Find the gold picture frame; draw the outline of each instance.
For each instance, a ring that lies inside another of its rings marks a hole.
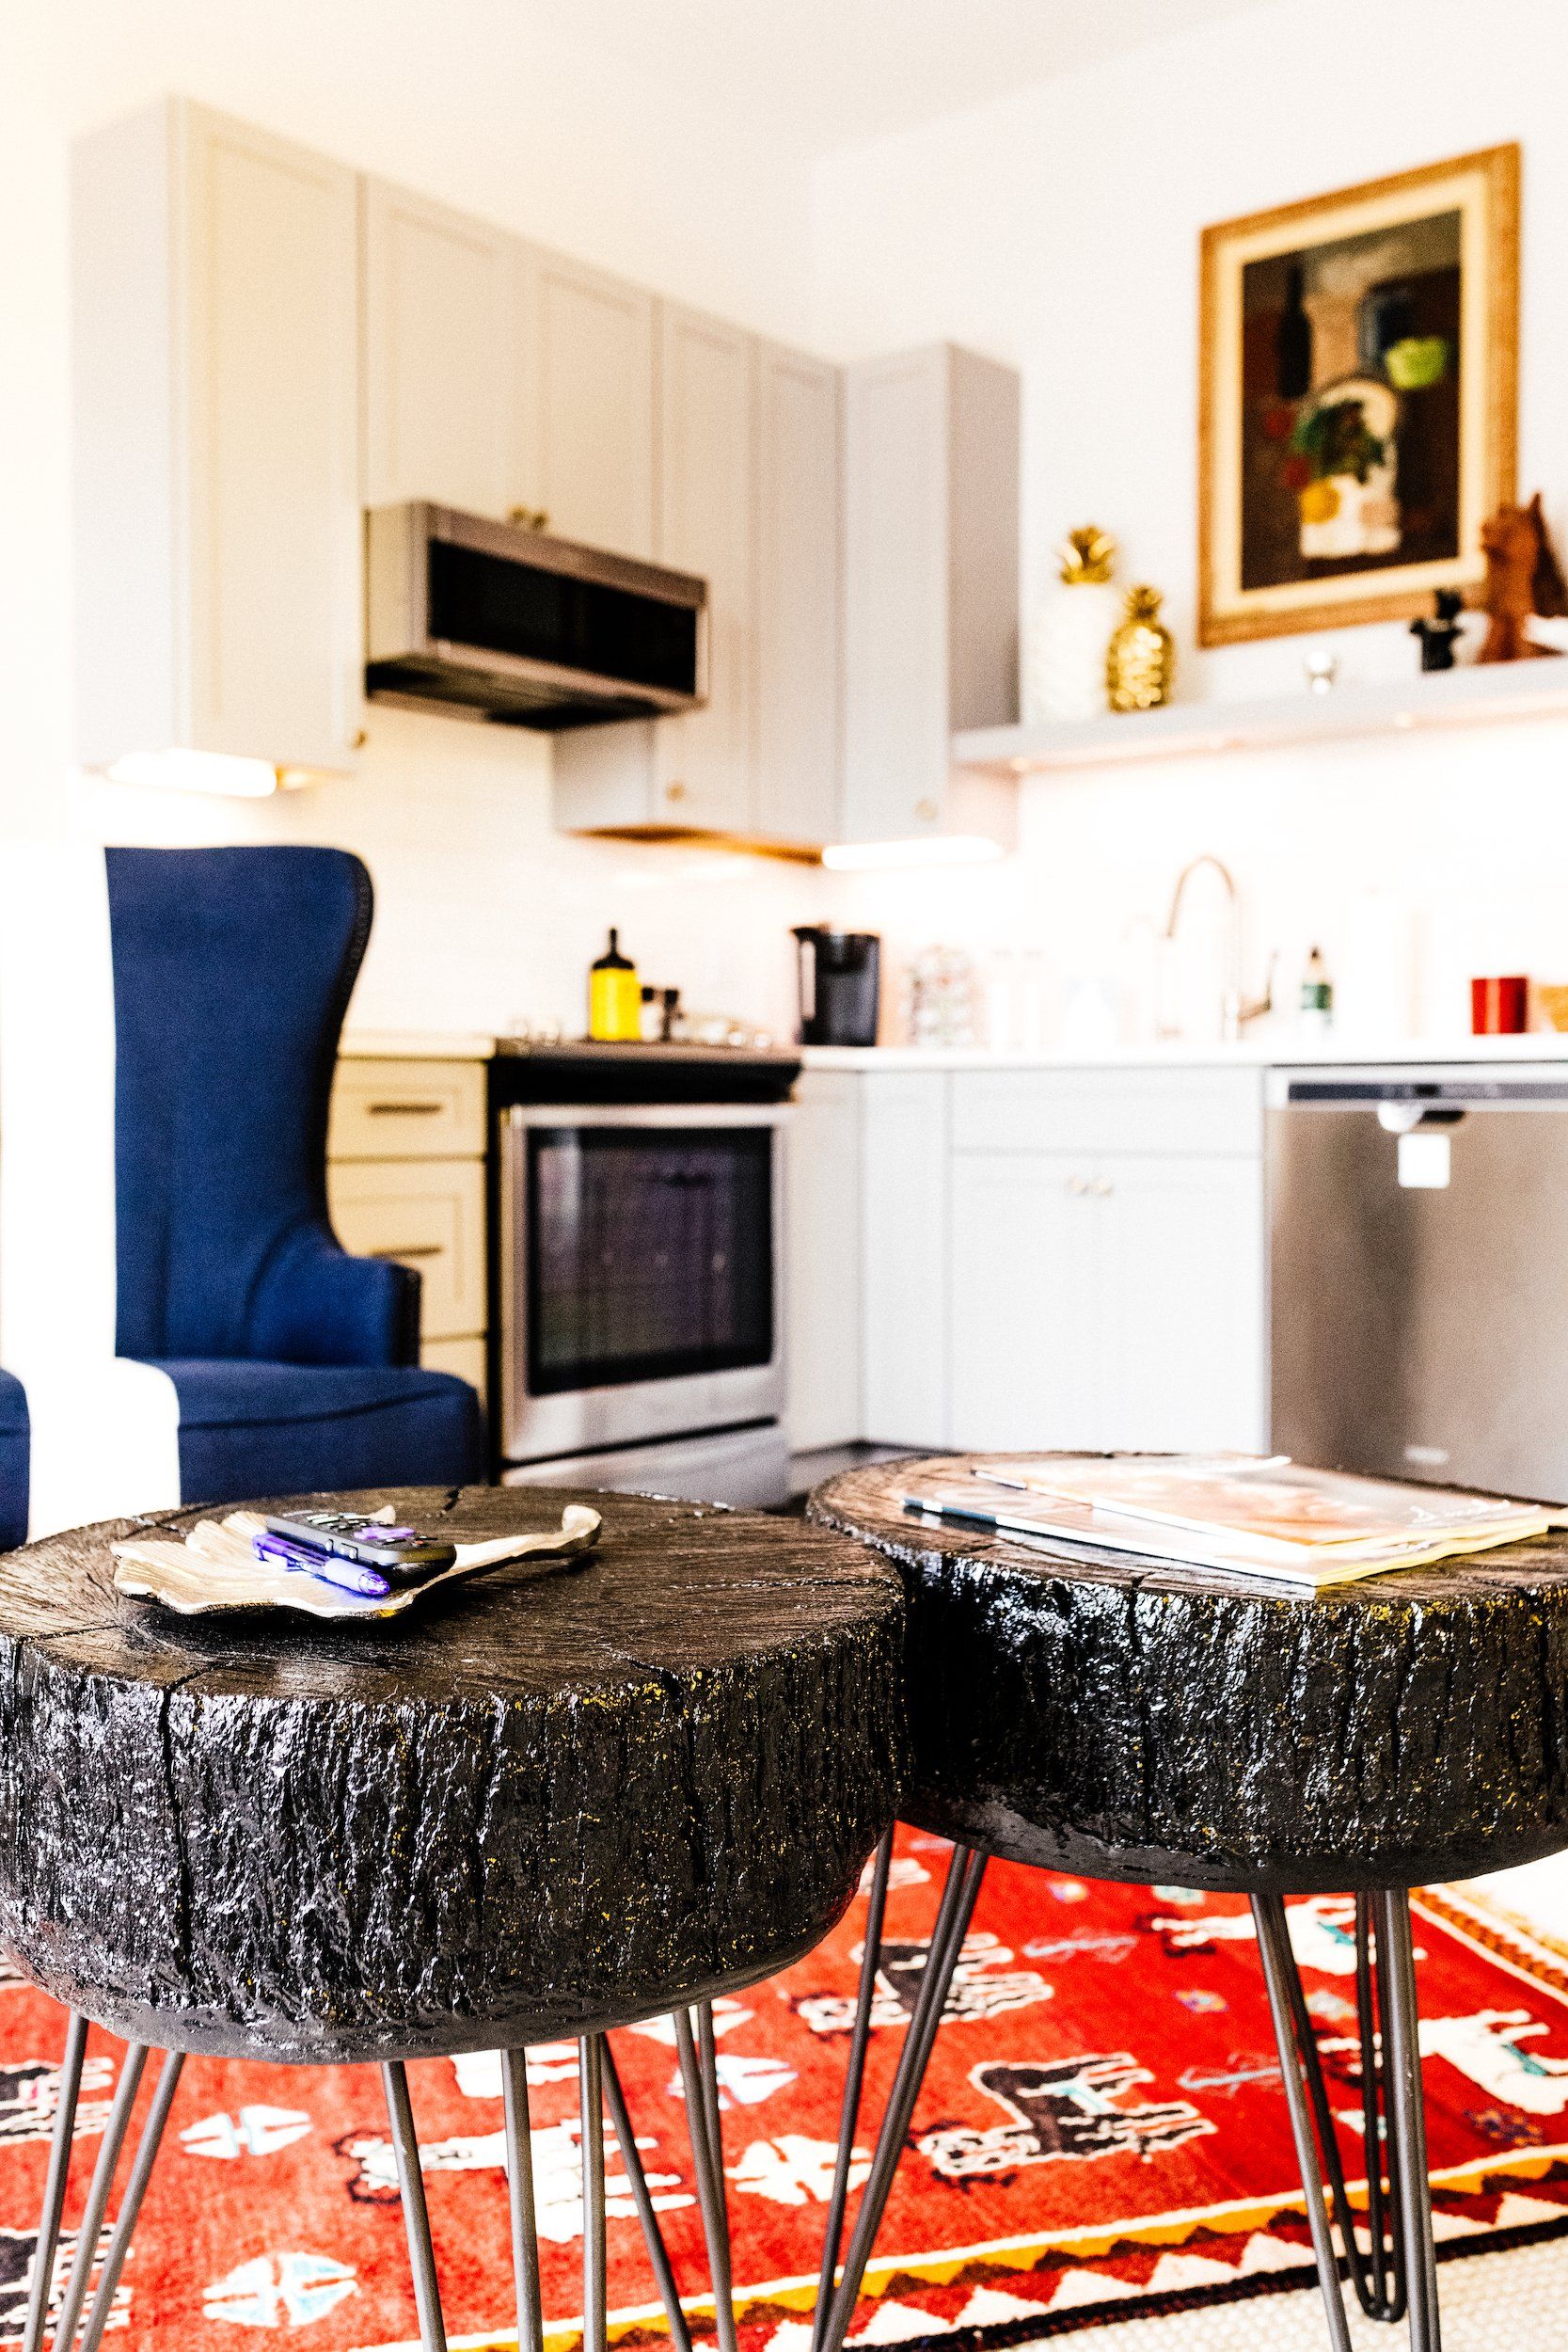
[[[1486,516],[1515,496],[1520,148],[1510,143],[1214,226],[1201,232],[1199,436],[1199,643],[1206,646],[1418,614],[1443,587],[1472,596],[1484,574],[1479,530]]]

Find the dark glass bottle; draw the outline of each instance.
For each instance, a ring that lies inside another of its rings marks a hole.
[[[1277,393],[1281,398],[1294,400],[1303,397],[1312,387],[1312,324],[1304,305],[1304,271],[1300,262],[1292,262],[1288,270],[1286,300],[1277,324],[1275,346]]]

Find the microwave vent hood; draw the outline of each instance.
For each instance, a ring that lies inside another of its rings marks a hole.
[[[707,697],[708,619],[706,584],[699,579],[428,502],[416,501],[372,509],[367,515],[367,693],[372,698],[547,731],[653,717],[698,708]]]

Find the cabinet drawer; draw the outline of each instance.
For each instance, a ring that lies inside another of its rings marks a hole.
[[[345,1248],[356,1255],[389,1258],[418,1270],[422,1278],[421,1335],[430,1341],[467,1336],[483,1331],[486,1324],[483,1168],[481,1161],[409,1162],[382,1165],[340,1163],[329,1168],[328,1194],[334,1225]]]
[[[485,1392],[486,1366],[486,1344],[483,1335],[451,1339],[425,1340],[421,1343],[420,1360],[424,1367],[454,1375],[469,1383],[478,1392],[483,1404]]]
[[[399,1061],[349,1057],[338,1065],[329,1118],[328,1157],[337,1161],[358,1161],[480,1157],[485,1150],[484,1115],[485,1075],[482,1063],[436,1060]]]
[[[1257,1069],[1199,1067],[968,1072],[954,1074],[952,1103],[954,1148],[958,1152],[1035,1151],[1261,1156],[1262,1144],[1262,1073]]]

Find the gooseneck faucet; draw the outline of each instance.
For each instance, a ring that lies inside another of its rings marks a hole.
[[[1241,897],[1229,868],[1214,853],[1203,852],[1190,861],[1182,869],[1176,883],[1164,933],[1165,946],[1172,948],[1177,941],[1187,884],[1197,870],[1207,866],[1219,876],[1227,897],[1227,930],[1225,982],[1221,1001],[1222,1035],[1226,1042],[1238,1042],[1247,1023],[1273,1010],[1273,986],[1275,959],[1271,955],[1262,995],[1249,999],[1244,995],[1242,981]],[[1160,1035],[1169,1041],[1180,1035],[1179,1025],[1161,1024]]]

